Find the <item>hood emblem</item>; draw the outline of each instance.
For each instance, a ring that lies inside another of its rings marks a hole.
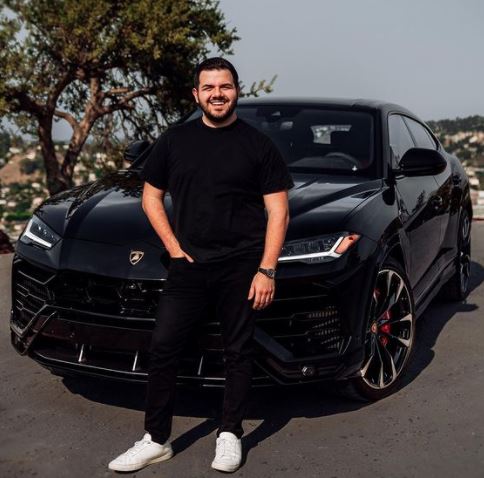
[[[142,251],[137,251],[131,250],[130,253],[129,259],[131,264],[134,265],[138,263],[142,258],[144,256],[144,252]]]

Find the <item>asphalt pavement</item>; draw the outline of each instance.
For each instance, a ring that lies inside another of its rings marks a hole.
[[[301,388],[253,389],[248,416],[244,422],[243,465],[233,476],[252,477],[422,477],[484,477],[484,272],[484,222],[473,222],[473,254],[471,292],[467,300],[461,303],[432,302],[417,326],[417,349],[403,387],[391,397],[372,404],[354,402],[337,397],[329,391],[317,387]],[[12,254],[0,256],[0,353],[1,375],[0,411],[0,477],[114,477],[119,475],[107,469],[107,463],[142,437],[143,429],[144,387],[94,380],[63,379],[55,376],[28,358],[19,356],[10,345],[9,333],[10,283],[9,277]],[[222,390],[195,390],[179,389],[172,434],[175,456],[170,460],[127,475],[135,477],[216,477],[222,474],[210,468],[215,448],[215,435],[222,403]]]

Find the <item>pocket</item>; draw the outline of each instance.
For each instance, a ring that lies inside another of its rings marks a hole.
[[[182,257],[171,257],[169,258],[168,269],[170,269],[175,266],[183,263],[188,261],[185,256],[180,256]]]
[[[170,263],[175,264],[181,264],[185,263],[188,264],[192,264],[185,255],[180,257],[171,257],[170,259]],[[194,261],[193,264],[195,263]]]

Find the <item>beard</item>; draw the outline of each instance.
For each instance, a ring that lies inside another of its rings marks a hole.
[[[233,113],[237,105],[237,97],[229,106],[229,108],[224,112],[219,113],[215,114],[209,111],[209,106],[210,108],[209,102],[204,103],[200,102],[199,105],[203,112],[209,120],[215,123],[222,123],[228,119]],[[228,98],[224,97],[220,97],[218,98],[213,98],[212,101],[218,100],[222,100],[226,102],[229,102]]]

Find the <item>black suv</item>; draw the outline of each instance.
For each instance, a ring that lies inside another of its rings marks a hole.
[[[430,129],[411,112],[395,104],[368,100],[307,99],[279,100],[269,99],[240,100],[236,114],[271,137],[285,158],[296,186],[289,191],[290,222],[278,266],[275,300],[266,308],[256,312],[257,357],[253,385],[287,384],[334,379],[352,396],[373,400],[394,392],[408,363],[415,341],[415,321],[444,284],[447,297],[460,301],[467,293],[470,269],[470,231],[472,215],[468,179],[458,159],[446,153]],[[151,144],[134,143],[126,152],[132,166],[89,183],[52,196],[37,208],[16,245],[12,271],[11,337],[14,348],[58,374],[85,374],[144,382],[147,376],[147,354],[156,306],[166,278],[169,256],[141,208],[142,180],[138,177]],[[179,369],[178,382],[193,382],[211,386],[224,384],[220,329],[210,309],[189,343]],[[164,206],[172,221],[172,203],[168,192]],[[200,111],[195,111],[186,121],[196,118]]]

